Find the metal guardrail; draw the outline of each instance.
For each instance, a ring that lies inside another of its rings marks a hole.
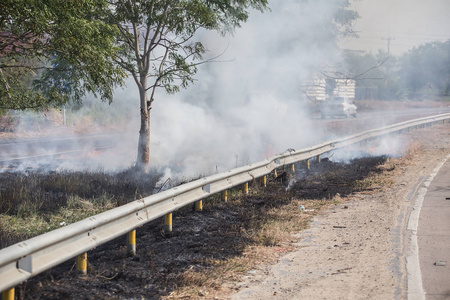
[[[0,250],[0,291],[4,291],[40,273],[109,241],[124,235],[136,228],[185,206],[216,193],[229,189],[257,178],[267,175],[277,168],[313,158],[336,149],[384,135],[424,125],[436,123],[440,121],[450,120],[450,113],[417,119],[396,124],[378,129],[367,131],[347,137],[327,142],[304,149],[288,151],[259,162],[207,177],[143,198],[69,225],[21,242]]]

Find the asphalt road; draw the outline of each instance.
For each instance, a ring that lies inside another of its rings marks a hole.
[[[419,218],[417,235],[419,259],[423,290],[427,300],[450,299],[450,154],[448,159],[442,166],[430,184],[423,200]]]

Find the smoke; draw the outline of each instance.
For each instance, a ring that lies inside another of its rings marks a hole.
[[[271,11],[263,13],[256,11],[251,13],[248,22],[237,28],[232,36],[224,37],[215,32],[203,31],[196,36],[210,51],[207,58],[216,58],[211,62],[200,66],[194,85],[175,95],[165,95],[163,90],[159,90],[151,111],[151,167],[163,169],[166,174],[178,178],[189,178],[221,172],[242,165],[258,161],[291,148],[297,149],[318,143],[322,134],[311,121],[308,101],[302,97],[301,84],[324,66],[341,59],[330,24],[337,7],[324,0],[314,1],[282,0],[270,2]],[[135,159],[139,126],[139,103],[137,89],[130,79],[127,88],[118,90],[113,104],[99,103],[101,114],[92,119],[93,103],[70,117],[82,120],[82,115],[90,115],[93,122],[87,132],[96,132],[95,126],[106,114],[109,118],[105,124],[115,123],[113,130],[120,133],[115,137],[111,136],[109,141],[115,150],[97,155],[87,163],[90,167],[98,167],[108,170],[130,167]],[[58,167],[68,169],[86,168],[86,160],[81,165],[71,160]],[[118,120],[111,120],[111,115]]]
[[[302,98],[301,83],[324,65],[338,59],[334,41],[324,29],[329,23],[335,12],[332,5],[326,5],[325,1],[271,1],[271,12],[262,13],[252,12],[249,20],[230,37],[223,37],[213,32],[201,32],[199,37],[210,50],[210,58],[225,52],[213,62],[200,66],[196,84],[180,94],[168,97],[161,95],[155,99],[152,120],[152,142],[151,162],[166,162],[172,170],[172,174],[181,174],[188,177],[200,174],[204,175],[223,171],[238,166],[261,160],[290,148],[299,148],[319,142],[318,132],[312,126],[307,101]]]
[[[123,97],[120,101],[109,104],[91,98],[85,99],[82,106],[77,108],[70,106],[63,108],[37,112],[33,111],[11,112],[15,124],[13,133],[2,133],[4,139],[0,145],[0,172],[10,170],[20,172],[31,170],[37,170],[42,172],[67,170],[78,171],[116,171],[128,168],[134,163],[136,151],[133,146],[137,143],[138,131],[129,120],[133,120],[132,113]],[[118,90],[118,95],[124,92]],[[67,125],[63,126],[64,120]]]
[[[400,157],[406,154],[411,143],[408,137],[391,135],[385,135],[362,145],[351,145],[348,147],[335,150],[325,155],[330,161],[347,164],[352,163],[352,160],[362,158],[382,156],[389,157]]]

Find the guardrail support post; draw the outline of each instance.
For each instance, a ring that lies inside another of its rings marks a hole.
[[[223,190],[225,191],[222,191],[222,200],[226,202],[227,202],[228,196],[227,198],[228,195],[227,190]]]
[[[265,174],[262,179],[262,183],[263,187],[267,187],[267,177]]]
[[[13,288],[7,290],[2,292],[1,297],[0,299],[3,300],[14,300],[15,294],[15,289]]]
[[[80,275],[86,275],[87,273],[87,253],[83,253],[83,254],[78,255],[77,260],[77,273]]]
[[[321,158],[320,155],[317,155],[317,162],[321,163],[319,162],[321,162]]]
[[[167,232],[171,232],[172,230],[172,213],[168,213],[170,214],[166,214],[164,220],[164,231]]]
[[[127,239],[128,240],[127,247],[127,255],[130,256],[135,256],[136,254],[136,230],[131,230],[133,231],[128,232]]]
[[[291,167],[291,172],[295,173],[295,164],[292,164]]]
[[[248,193],[248,183],[244,183],[243,188],[243,193],[247,195]]]
[[[274,171],[274,177],[277,178],[278,177],[276,168]]]
[[[306,166],[309,171],[310,168],[310,162],[309,158],[306,162]]]
[[[196,201],[195,204],[195,211],[202,211],[203,207],[202,202],[202,200],[198,200],[200,201]]]

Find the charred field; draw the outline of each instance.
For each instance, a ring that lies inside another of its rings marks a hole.
[[[106,210],[149,195],[153,193],[157,182],[161,175],[157,172],[143,173],[131,169],[116,173],[100,172],[90,172],[54,171],[41,172],[30,170],[23,172],[0,172],[0,249],[23,240],[79,220]]]
[[[274,262],[281,254],[294,250],[292,234],[308,227],[311,218],[324,208],[342,203],[354,193],[369,192],[390,184],[383,175],[396,169],[396,162],[385,155],[355,159],[348,163],[337,163],[325,158],[320,163],[313,160],[309,169],[302,163],[297,164],[295,173],[278,169],[279,176],[270,178],[265,189],[257,179],[250,184],[250,192],[245,196],[239,187],[228,192],[228,202],[222,201],[219,194],[203,200],[203,212],[195,212],[190,205],[174,212],[173,232],[164,233],[161,220],[155,220],[137,229],[137,256],[127,257],[125,238],[112,241],[88,252],[88,276],[77,276],[74,258],[25,282],[15,289],[19,299],[59,299],[63,298],[108,299],[215,298],[226,292],[222,285],[227,282],[236,282],[257,264]],[[69,223],[152,193],[159,176],[147,177],[143,174],[134,174],[129,171],[113,175],[105,173],[77,173],[23,174],[1,173],[1,212],[3,219],[1,236],[3,247],[60,226],[63,222]],[[28,225],[20,227],[15,231],[11,224],[12,216]],[[35,222],[44,222],[39,230],[26,231]],[[300,204],[306,207],[305,212],[299,209]]]

